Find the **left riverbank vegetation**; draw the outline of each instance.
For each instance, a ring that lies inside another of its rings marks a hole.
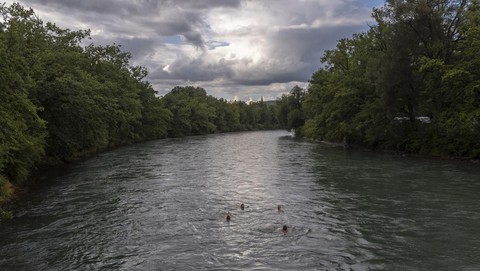
[[[325,141],[343,143],[348,145],[379,150],[385,150],[434,156],[459,157],[466,159],[480,159],[480,1],[417,1],[387,0],[383,7],[375,8],[372,14],[376,22],[367,32],[355,34],[351,37],[339,40],[335,49],[326,51],[321,59],[324,66],[314,73],[305,92],[299,90],[281,98],[286,110],[285,116],[290,114],[289,127],[294,129],[298,135]],[[293,101],[297,101],[294,106],[285,106]]]
[[[0,205],[14,194],[14,187],[18,187],[33,179],[32,173],[38,168],[70,161],[118,146],[147,140],[213,133],[282,128],[277,120],[276,106],[262,101],[247,104],[243,102],[229,102],[209,96],[204,89],[197,87],[176,87],[163,97],[159,97],[149,82],[144,80],[147,73],[146,68],[130,65],[131,54],[122,51],[119,45],[100,46],[92,44],[84,46],[89,37],[89,31],[62,29],[50,22],[46,23],[39,19],[33,10],[25,8],[18,3],[13,5],[0,4],[0,196]],[[10,216],[7,212],[0,210],[0,219]]]

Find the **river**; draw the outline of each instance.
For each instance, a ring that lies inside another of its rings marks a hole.
[[[280,131],[223,134],[160,140],[123,147],[71,165],[44,178],[43,185],[17,204],[15,217],[0,226],[0,270],[355,270],[480,270],[480,170],[479,165],[431,159],[413,158],[336,148],[293,138],[289,133]],[[290,227],[286,234],[279,230],[283,225]],[[232,214],[230,223],[225,220],[225,212]],[[277,205],[283,205],[283,211],[277,211]],[[240,210],[240,203],[245,203],[245,210]]]

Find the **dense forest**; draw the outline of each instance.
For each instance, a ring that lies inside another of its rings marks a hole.
[[[281,106],[290,118],[290,126],[300,136],[366,148],[439,156],[458,157],[473,159],[480,159],[480,1],[420,1],[388,0],[384,6],[373,10],[373,17],[376,22],[366,33],[355,34],[350,38],[339,40],[335,49],[326,51],[321,60],[324,66],[312,75],[307,91],[299,89],[281,98],[284,105],[291,100],[297,101],[296,107]]]
[[[237,131],[280,128],[275,107],[262,101],[248,104],[244,102],[229,102],[209,96],[204,89],[197,87],[176,87],[163,97],[159,97],[149,82],[143,80],[147,74],[146,68],[130,65],[131,54],[122,51],[119,45],[97,46],[93,44],[82,46],[89,38],[89,31],[74,31],[59,28],[55,24],[42,22],[31,9],[26,9],[18,3],[7,7],[4,3],[0,9],[0,204],[12,194],[15,187],[31,179],[32,172],[40,166],[47,166],[77,159],[109,148],[152,139]],[[9,215],[0,209],[0,217]]]

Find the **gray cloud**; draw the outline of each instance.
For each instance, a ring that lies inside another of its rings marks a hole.
[[[295,67],[298,72],[297,76],[294,80],[301,81],[305,81],[309,79],[311,74],[305,73],[312,72],[318,68],[320,64],[320,58],[323,54],[324,50],[334,48],[338,40],[345,37],[345,33],[350,33],[361,32],[365,28],[362,26],[328,26],[320,28],[298,29],[284,29],[271,36],[270,39],[274,45],[271,50],[271,56],[277,59],[281,59],[290,56],[294,56],[294,62],[290,63],[291,67]]]
[[[49,6],[57,9],[82,12],[87,12],[106,15],[107,14],[120,15],[125,14],[130,16],[135,15],[140,15],[147,16],[153,13],[157,13],[162,10],[166,9],[167,10],[173,7],[180,7],[186,10],[190,10],[194,9],[200,11],[218,8],[239,8],[242,0],[156,0],[142,0],[138,1],[126,0],[59,0],[25,0],[23,1],[19,1],[32,5],[36,5]]]
[[[211,90],[211,94],[230,99],[234,96],[244,97],[279,96],[294,85],[307,81],[320,65],[320,59],[324,50],[334,48],[337,40],[365,30],[370,19],[370,8],[384,2],[380,0],[341,0],[337,1],[323,0],[294,1],[288,0],[267,1],[253,0],[107,0],[20,0],[21,4],[34,8],[41,18],[71,29],[92,29],[93,43],[102,45],[115,43],[122,45],[122,49],[132,53],[134,64],[147,67],[149,71],[148,79],[160,92],[171,89],[176,85],[195,84]],[[7,4],[14,1],[8,0]]]
[[[116,15],[137,15],[144,11],[148,11],[157,6],[156,1],[145,1],[141,4],[135,1],[109,0],[95,1],[97,0],[85,0],[81,1],[75,0],[26,0],[28,1],[22,1],[32,5],[40,5],[53,8],[57,10],[77,13],[85,12],[105,15],[109,14]]]
[[[153,30],[160,35],[179,35],[183,36],[186,42],[200,48],[205,48],[205,41],[200,30],[208,28],[208,24],[204,21],[203,14],[205,10],[209,10],[217,8],[236,8],[240,6],[241,0],[209,0],[205,1],[189,0],[164,0],[160,1],[150,0],[139,1],[121,0],[84,0],[80,1],[76,0],[39,0],[37,1],[27,0],[24,2],[34,5],[42,5],[60,12],[64,12],[70,14],[87,22],[92,22],[96,21],[101,22],[102,26],[108,31],[114,33],[121,33],[132,34],[127,22],[132,22],[135,26],[137,32],[142,30],[142,27]]]
[[[159,45],[156,41],[152,39],[142,38],[132,37],[134,38],[122,38],[118,39],[117,43],[122,46],[122,50],[130,52],[136,59],[143,59],[151,56],[154,49],[159,47]],[[107,41],[104,42],[107,43]]]
[[[165,4],[173,5],[177,5],[190,9],[198,9],[202,10],[222,7],[227,8],[236,8],[240,7],[242,0],[201,0],[203,1],[195,0],[168,0],[164,1],[159,1]]]
[[[215,62],[208,62],[203,58],[188,58],[181,55],[175,62],[166,66],[161,67],[152,72],[149,78],[156,80],[171,80],[173,79],[185,82],[187,81],[192,82],[206,82],[221,78],[231,78],[234,74],[234,73],[229,62],[223,59],[221,59]]]

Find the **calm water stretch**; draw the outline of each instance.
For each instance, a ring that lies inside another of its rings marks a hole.
[[[334,148],[292,138],[287,132],[271,131],[214,135],[154,141],[121,148],[72,165],[46,178],[43,186],[19,204],[16,218],[0,226],[0,270],[394,270],[480,270],[480,165],[385,155]],[[278,230],[284,225],[291,227],[287,235]],[[232,213],[231,222],[225,222],[225,211]],[[277,204],[284,204],[284,212],[277,212]],[[245,211],[240,210],[240,203],[246,204]]]

